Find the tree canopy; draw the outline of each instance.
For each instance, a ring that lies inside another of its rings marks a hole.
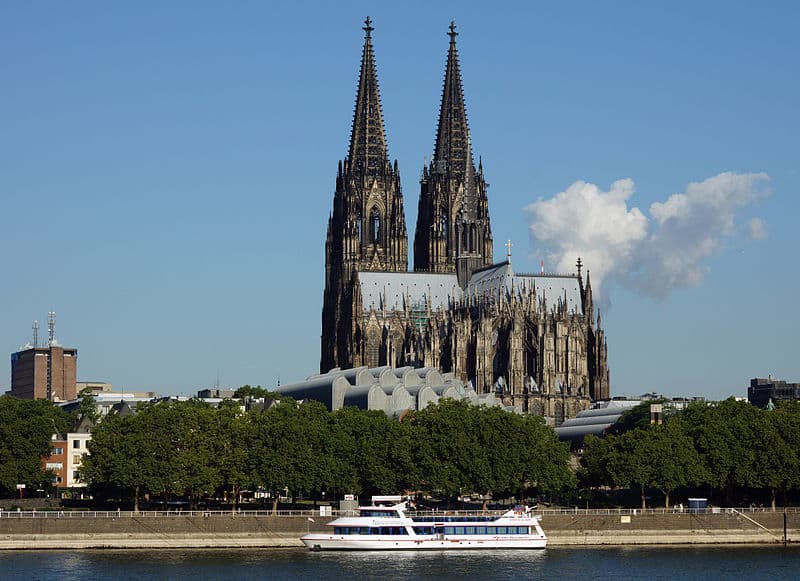
[[[618,429],[604,439],[588,438],[582,460],[581,478],[585,485],[596,486],[629,487],[639,490],[644,506],[646,491],[655,489],[663,492],[668,507],[671,492],[679,488],[707,486],[722,493],[726,504],[732,504],[735,491],[752,489],[769,491],[774,508],[776,493],[800,488],[800,404],[780,406],[776,411],[767,411],[731,398],[714,404],[700,403],[691,404],[684,411],[667,416],[662,426],[645,424],[640,413],[629,416],[626,429]]]
[[[274,392],[260,386],[250,386],[248,383],[235,390],[233,398],[244,398],[248,397],[280,400],[289,396]]]
[[[378,412],[346,408],[330,414],[323,405],[312,401],[301,405],[289,398],[266,410],[244,412],[238,405],[224,404],[216,410],[198,402],[166,402],[144,405],[136,415],[110,416],[96,426],[82,474],[96,494],[137,499],[143,494],[184,497],[194,504],[206,495],[225,495],[234,503],[242,490],[265,490],[276,498],[285,491],[319,499],[324,492],[330,498],[349,493],[361,495],[426,490],[452,498],[461,493],[508,495],[533,491],[554,492],[574,485],[574,478],[568,467],[568,449],[539,418],[525,417],[496,408],[476,407],[450,400],[407,415],[402,422]]]
[[[51,485],[52,475],[41,469],[41,458],[49,455],[51,438],[55,434],[62,434],[66,432],[70,418],[63,410],[48,400],[24,400],[2,395],[0,399],[0,494],[7,495],[15,493],[17,484],[22,484],[34,488]]]
[[[559,442],[553,430],[545,426],[542,420],[533,416],[524,417],[496,407],[472,406],[466,402],[445,399],[438,404],[410,414],[406,420],[412,427],[419,478],[419,488],[438,492],[451,498],[463,492],[475,492],[483,495],[496,494],[501,497],[523,493],[527,490],[549,493],[567,488],[574,484],[574,478],[568,467],[569,454],[567,446]]]
[[[497,497],[568,494],[577,487],[568,450],[542,418],[446,399],[396,420],[380,412],[345,408],[331,414],[322,404],[282,398],[277,405],[246,411],[236,401],[226,400],[216,409],[201,401],[144,403],[135,414],[110,414],[95,425],[79,475],[96,498],[130,499],[136,508],[145,495],[163,500],[182,498],[194,506],[205,498],[226,498],[234,508],[243,491],[270,492],[275,503],[284,492],[309,498],[332,498],[347,494],[367,495],[420,491],[451,500],[463,493]],[[581,486],[631,490],[640,496],[643,507],[650,492],[660,491],[667,507],[676,491],[702,490],[722,494],[726,504],[743,491],[756,491],[775,505],[776,498],[800,489],[800,402],[782,403],[772,412],[731,399],[712,404],[698,403],[664,416],[663,425],[650,425],[646,407],[635,408],[615,433],[602,439],[587,437],[580,469]],[[0,396],[0,494],[14,494],[17,483],[35,487],[49,485],[53,476],[42,469],[42,458],[49,455],[52,434],[65,434],[73,418],[46,400],[24,400]],[[84,415],[91,414],[95,406],[88,395],[80,404]]]

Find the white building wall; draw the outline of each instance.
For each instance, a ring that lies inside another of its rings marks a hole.
[[[67,487],[85,487],[86,483],[80,481],[77,475],[77,471],[81,464],[85,455],[88,455],[87,443],[91,440],[91,433],[67,433],[67,464],[66,477]]]

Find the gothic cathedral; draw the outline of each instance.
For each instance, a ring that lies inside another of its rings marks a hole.
[[[414,270],[408,272],[408,242],[398,164],[389,162],[371,33],[371,21],[367,17],[359,80],[348,155],[338,166],[332,214],[329,219],[326,242],[326,280],[323,302],[320,369],[323,373],[335,368],[394,366],[434,367],[454,374],[481,393],[491,392],[522,411],[553,417],[556,424],[588,406],[591,400],[609,399],[609,376],[606,341],[599,314],[595,317],[588,270],[584,279],[579,257],[576,274],[514,273],[508,251],[505,262],[493,263],[493,241],[482,162],[474,164],[457,50],[455,24],[450,24],[450,38],[434,153],[428,165],[423,168],[414,243]]]

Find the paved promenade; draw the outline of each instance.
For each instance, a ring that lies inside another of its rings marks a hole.
[[[48,511],[33,512],[1,511],[0,516],[0,549],[79,549],[238,548],[257,547],[261,548],[302,547],[299,538],[308,531],[323,531],[326,523],[338,516],[320,517],[318,511],[296,511],[274,514],[270,511],[222,512],[197,511],[169,512],[70,512]],[[541,511],[542,525],[552,546],[700,544],[776,544],[784,542],[784,522],[786,526],[786,542],[800,542],[800,513],[793,509],[783,512],[716,509],[701,513],[654,510],[573,510]]]

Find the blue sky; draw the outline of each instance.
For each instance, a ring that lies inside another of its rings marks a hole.
[[[474,153],[484,161],[497,259],[504,259],[506,238],[514,242],[512,262],[518,271],[557,270],[578,251],[602,287],[613,396],[656,391],[671,395],[744,396],[749,378],[768,375],[800,382],[797,342],[799,134],[799,5],[793,2],[441,2],[237,3],[137,2],[0,3],[0,200],[0,344],[7,355],[31,339],[31,323],[55,309],[57,339],[79,349],[79,380],[107,380],[119,388],[187,394],[216,383],[273,385],[302,379],[318,369],[326,219],[331,209],[336,165],[347,149],[366,14],[374,19],[374,42],[390,156],[399,160],[410,234],[415,223],[420,170],[433,145],[451,19],[455,20]],[[9,355],[0,360],[0,390],[10,387]]]

